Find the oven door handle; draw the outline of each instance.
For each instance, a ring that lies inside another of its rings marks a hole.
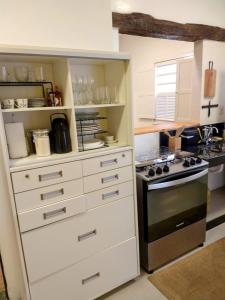
[[[162,189],[170,187],[177,186],[193,181],[202,177],[208,173],[208,169],[206,169],[198,173],[184,178],[171,181],[167,182],[153,184],[149,184],[148,187],[149,192],[151,190]]]

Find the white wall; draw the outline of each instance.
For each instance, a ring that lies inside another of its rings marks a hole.
[[[120,51],[131,53],[132,63],[132,73],[134,108],[134,124],[135,128],[149,125],[149,120],[138,118],[141,116],[146,116],[154,118],[154,64],[157,62],[184,57],[193,53],[193,43],[152,38],[126,35],[120,35],[119,45],[120,47]]]
[[[223,122],[225,122],[225,88],[224,90],[225,82],[225,42],[221,42],[204,40],[199,42],[195,43],[195,64],[193,84],[193,103],[196,103],[196,120],[200,122],[202,125]],[[216,80],[216,87],[215,96],[211,100],[211,104],[219,104],[219,107],[211,109],[211,114],[208,118],[208,109],[201,110],[201,105],[208,105],[209,99],[204,97],[204,82],[205,70],[208,69],[208,65],[209,61],[213,61],[214,65],[214,69],[217,71]]]
[[[37,46],[70,48],[100,50],[112,50],[112,24],[110,0],[41,0],[36,1],[24,0],[0,0],[0,26],[1,30],[0,37],[0,44]]]
[[[223,27],[225,28],[225,1],[223,0],[185,0],[169,0],[171,1],[163,0],[111,0],[112,6],[112,11],[119,11],[118,4],[120,4],[120,11],[129,12],[140,12],[150,14],[154,17],[184,23],[195,23],[211,25]],[[121,3],[124,4],[126,5],[121,5]]]

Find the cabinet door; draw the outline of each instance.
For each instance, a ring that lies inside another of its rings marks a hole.
[[[177,61],[177,73],[176,104],[176,121],[191,121],[192,119],[192,85],[193,59],[186,59],[182,60]]]
[[[45,206],[51,204],[59,202],[68,199],[76,197],[83,194],[83,179],[76,179],[78,180],[73,180],[57,184],[58,185],[52,185],[45,187],[28,191],[15,194],[15,199],[17,208],[17,212],[22,212]]]
[[[129,166],[117,169],[116,169],[109,171],[85,177],[84,178],[84,192],[87,193],[101,189],[115,185],[128,181],[129,181],[133,179],[133,170],[132,166]]]
[[[132,152],[130,151],[123,151],[125,152],[121,152],[109,155],[104,155],[96,158],[92,158],[84,160],[83,163],[83,175],[86,176],[110,170],[117,168],[123,167],[132,164]]]
[[[106,205],[90,210],[86,213],[74,216],[22,234],[23,246],[29,281],[33,282],[60,270],[69,266],[100,251],[113,246],[135,236],[134,213],[134,202],[133,197],[127,197]]]
[[[39,168],[23,171],[12,173],[12,180],[13,184],[14,192],[17,193],[38,188],[51,185],[56,184],[63,182],[83,177],[82,176],[82,166],[80,161],[73,161],[75,162],[70,162],[63,164],[59,164],[51,166]]]
[[[30,288],[32,300],[86,300],[95,299],[99,296],[126,282],[127,281],[132,279],[138,275],[138,267],[136,238],[132,238],[121,244],[106,250],[77,264],[53,274],[50,276],[31,284]]]

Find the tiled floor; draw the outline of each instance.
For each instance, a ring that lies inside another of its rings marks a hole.
[[[105,300],[166,300],[166,298],[149,282],[147,278],[150,275],[142,271],[141,276],[135,280],[134,280],[106,295],[98,299]],[[225,223],[212,229],[207,232],[205,245],[204,247],[208,245],[221,238],[225,237]],[[199,248],[186,255],[190,255],[197,251],[201,250],[203,248]]]

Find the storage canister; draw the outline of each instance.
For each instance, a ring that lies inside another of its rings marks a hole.
[[[37,156],[49,156],[51,153],[50,148],[49,131],[48,129],[40,129],[36,130],[33,130],[33,139],[35,146]]]

